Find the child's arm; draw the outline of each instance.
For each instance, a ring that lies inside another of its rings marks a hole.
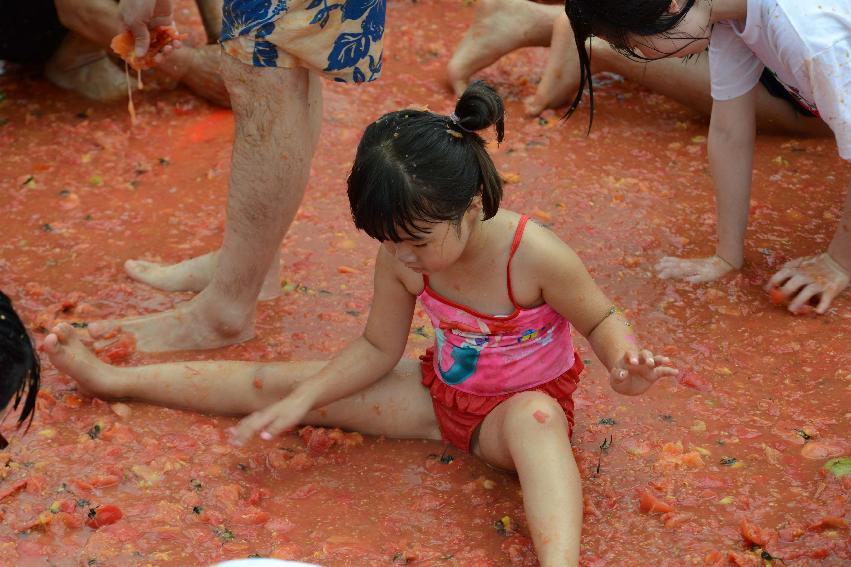
[[[551,234],[543,243],[539,251],[540,281],[544,300],[572,323],[574,327],[588,339],[597,356],[610,372],[610,382],[613,389],[621,394],[634,395],[644,393],[659,377],[676,375],[676,370],[667,366],[671,361],[665,356],[655,356],[649,350],[641,349],[633,327],[614,307],[612,303],[595,283],[579,258],[571,248]]]
[[[708,141],[709,163],[716,196],[718,241],[715,255],[707,258],[692,259],[667,257],[662,259],[657,267],[660,278],[677,278],[696,283],[716,280],[732,270],[742,268],[744,241],[748,218],[752,171],[753,153],[755,141],[755,89],[732,100],[713,102]]]
[[[716,255],[736,269],[742,266],[745,234],[748,218],[756,128],[755,123],[755,109],[756,87],[749,92],[732,100],[713,102],[708,141],[709,163],[716,194],[718,223],[717,227],[718,237]]]
[[[364,332],[335,356],[319,373],[299,385],[285,398],[243,419],[233,430],[233,441],[241,444],[259,432],[261,437],[268,439],[297,425],[309,411],[322,407],[353,394],[369,386],[391,371],[403,355],[412,319],[416,299],[404,286],[392,269],[393,260],[382,247],[376,260],[373,303]]]

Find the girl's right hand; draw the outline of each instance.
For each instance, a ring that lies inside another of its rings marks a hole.
[[[234,427],[229,429],[232,445],[243,445],[257,435],[268,442],[281,433],[291,430],[300,424],[305,416],[312,408],[312,404],[307,400],[301,397],[291,395],[279,401],[251,414],[243,419]]]
[[[610,370],[610,384],[613,390],[624,395],[638,395],[643,393],[648,389],[659,379],[666,376],[677,376],[677,370],[670,366],[671,362],[668,357],[654,354],[646,349],[638,352],[626,352]]]
[[[719,279],[736,268],[718,256],[711,257],[694,259],[671,257],[664,257],[656,264],[657,275],[662,279],[682,279],[691,283],[699,283],[713,281]]]

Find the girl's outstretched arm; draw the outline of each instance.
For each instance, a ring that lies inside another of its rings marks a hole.
[[[544,300],[572,323],[574,327],[588,339],[597,356],[610,372],[610,384],[616,392],[628,395],[635,395],[645,392],[659,377],[676,375],[676,369],[669,367],[670,361],[667,357],[654,355],[651,351],[641,348],[633,327],[620,313],[593,280],[581,260],[571,248],[550,233],[548,238],[544,238],[537,252],[540,283]]]
[[[405,287],[394,271],[395,260],[382,247],[376,260],[373,301],[366,327],[363,333],[335,356],[319,373],[299,386],[288,396],[244,418],[232,431],[233,441],[241,444],[257,434],[266,440],[297,425],[309,411],[320,408],[364,389],[391,371],[399,361],[404,352],[411,323],[416,299]]]

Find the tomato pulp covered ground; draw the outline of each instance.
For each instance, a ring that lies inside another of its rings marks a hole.
[[[532,93],[547,53],[529,49],[506,58],[483,74],[507,99],[506,141],[492,152],[507,181],[505,206],[531,215],[573,245],[607,293],[628,312],[648,345],[671,356],[684,372],[637,399],[611,393],[604,370],[583,341],[579,343],[588,366],[577,395],[575,450],[584,479],[583,565],[761,565],[774,556],[787,565],[848,565],[849,391],[851,384],[851,297],[845,293],[826,316],[792,316],[771,302],[760,286],[786,259],[822,251],[833,233],[850,170],[837,156],[833,140],[758,139],[746,267],[742,273],[705,286],[659,281],[651,267],[664,254],[711,254],[714,240],[714,207],[707,169],[705,120],[662,97],[618,81],[597,89],[597,113],[590,137],[584,111],[565,124],[554,112],[534,121],[522,118],[521,99]],[[224,431],[235,420],[130,403],[113,405],[78,394],[70,380],[47,364],[36,418],[26,435],[16,435],[9,419],[0,428],[13,444],[0,455],[0,563],[7,565],[198,565],[254,555],[296,559],[328,565],[535,565],[517,480],[439,443],[368,438],[318,428],[237,449],[227,444]],[[142,258],[173,262],[214,249],[221,241],[233,123],[230,112],[214,109],[183,90],[147,90],[136,95],[139,121],[131,130],[125,104],[97,105],[56,89],[24,71],[13,69],[0,79],[0,211],[0,287],[12,296],[39,342],[56,320],[87,321],[164,310],[191,295],[160,292],[127,279],[121,268],[125,259]],[[190,359],[298,360],[326,358],[363,327],[370,302],[372,261],[377,244],[353,230],[345,199],[345,178],[363,127],[386,111],[424,105],[448,114],[454,101],[442,82],[443,69],[474,10],[461,1],[415,2],[390,1],[384,75],[379,82],[359,88],[327,83],[323,133],[305,202],[284,243],[283,296],[258,307],[257,338],[241,345],[204,353],[139,354],[122,338],[98,346],[102,357],[120,365]],[[420,312],[410,333],[408,356],[421,354],[434,337]],[[198,27],[183,3],[181,17]]]

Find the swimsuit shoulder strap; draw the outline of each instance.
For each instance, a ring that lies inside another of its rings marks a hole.
[[[515,308],[520,309],[515,300],[513,293],[511,281],[511,274],[510,270],[512,261],[516,251],[519,246],[529,218],[527,215],[522,215],[515,231],[514,237],[511,248],[506,272],[507,286],[509,298]]]

